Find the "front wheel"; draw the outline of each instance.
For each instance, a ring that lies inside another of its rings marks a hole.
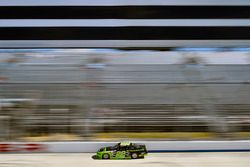
[[[107,153],[103,154],[103,159],[109,159],[109,154],[105,154]]]
[[[132,159],[137,159],[138,158],[138,154],[136,153],[132,153],[131,156]]]

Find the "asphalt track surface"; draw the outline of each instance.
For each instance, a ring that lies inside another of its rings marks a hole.
[[[91,158],[93,154],[89,153],[54,153],[46,154],[48,153],[24,154],[0,154],[0,167],[111,167],[115,166],[122,167],[182,167],[250,167],[250,152],[226,153],[221,153],[152,153],[148,155],[145,159],[127,160],[95,160]]]

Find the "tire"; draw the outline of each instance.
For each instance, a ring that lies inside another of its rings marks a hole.
[[[132,153],[131,156],[132,159],[137,159],[138,158],[138,154],[136,153]]]
[[[110,158],[109,154],[105,153],[106,154],[103,154],[102,158],[105,159],[110,159]]]

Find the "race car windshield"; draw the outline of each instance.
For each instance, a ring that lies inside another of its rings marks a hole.
[[[106,151],[112,151],[117,150],[117,148],[113,147],[108,147],[107,146]]]
[[[118,148],[120,144],[119,142],[118,144],[114,145],[113,148]]]

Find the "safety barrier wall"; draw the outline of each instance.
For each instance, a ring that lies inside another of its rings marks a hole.
[[[246,151],[250,151],[250,140],[243,140],[239,141],[135,141],[135,143],[144,144],[146,145],[149,152],[213,152]],[[15,152],[22,153],[35,153],[39,152],[56,153],[81,153],[79,152],[86,153],[93,153],[102,147],[116,144],[118,142],[38,142],[34,143],[30,142],[5,142],[7,143],[2,142],[0,145],[0,153],[11,153]]]

